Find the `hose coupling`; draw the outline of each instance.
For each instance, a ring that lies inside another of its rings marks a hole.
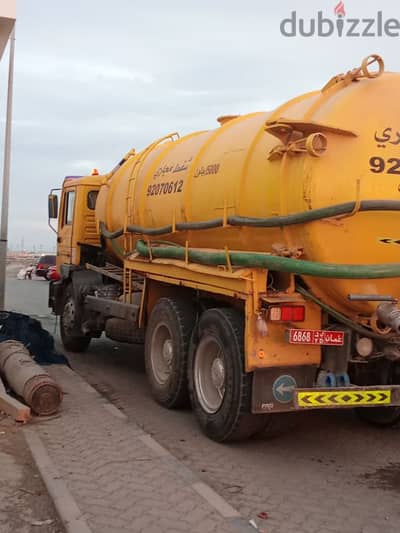
[[[390,327],[394,331],[397,333],[400,333],[400,308],[396,304],[387,302],[380,304],[377,308],[377,316],[380,322],[386,326]]]

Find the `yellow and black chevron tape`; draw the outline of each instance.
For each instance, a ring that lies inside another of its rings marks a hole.
[[[301,391],[297,392],[297,403],[299,407],[306,408],[332,406],[358,406],[381,405],[390,404],[391,400],[391,390],[372,390],[364,391],[360,390],[354,391],[348,390],[350,391],[317,391],[313,392],[307,391]]]

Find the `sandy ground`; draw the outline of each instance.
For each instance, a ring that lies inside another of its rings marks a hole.
[[[39,474],[28,449],[20,426],[4,415],[0,414],[0,533],[60,533],[65,531],[60,523],[53,505]]]

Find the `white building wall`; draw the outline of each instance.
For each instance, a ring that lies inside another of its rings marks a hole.
[[[1,59],[7,44],[8,39],[14,25],[16,17],[16,0],[0,0],[0,59]]]
[[[16,20],[16,0],[1,0],[0,5],[0,17],[8,18]]]

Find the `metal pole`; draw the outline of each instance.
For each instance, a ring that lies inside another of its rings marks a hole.
[[[15,24],[10,36],[9,57],[8,91],[7,98],[7,107],[5,137],[4,163],[2,193],[1,217],[0,238],[0,310],[4,310],[5,298],[6,259],[7,251],[8,227],[9,193],[10,169],[11,151],[11,136],[12,114],[13,85],[14,65],[15,36]]]

